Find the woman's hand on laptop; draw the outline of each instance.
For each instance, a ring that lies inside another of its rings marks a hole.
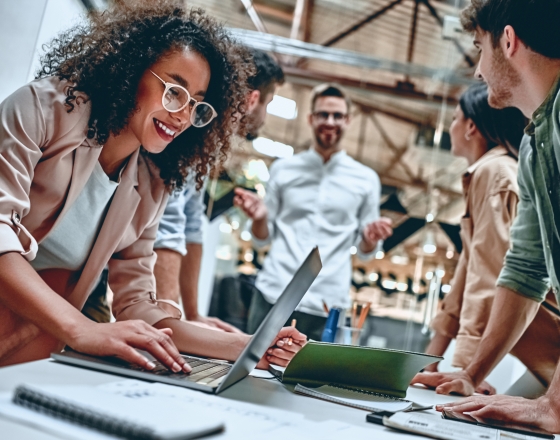
[[[257,368],[267,369],[269,364],[272,364],[285,367],[295,355],[307,342],[307,337],[302,333],[293,327],[283,327],[280,331],[275,339],[259,363]]]
[[[155,365],[135,349],[145,350],[173,372],[190,372],[192,367],[183,359],[172,340],[172,330],[168,328],[160,329],[155,328],[140,319],[111,323],[91,323],[91,325],[83,326],[72,338],[68,345],[75,350],[87,354],[99,356],[116,356],[126,361],[140,366],[148,370],[155,369]]]

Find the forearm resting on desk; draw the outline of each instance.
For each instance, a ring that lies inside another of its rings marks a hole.
[[[156,263],[154,269],[154,274],[156,281],[156,287],[157,297],[160,299],[172,300],[178,303],[180,290],[179,279],[181,268],[182,255],[175,251],[165,248],[155,249],[157,256]]]
[[[443,356],[449,345],[452,339],[436,331],[426,350],[426,354],[438,356]],[[438,363],[434,363],[424,368],[424,371],[429,372],[436,372],[438,369]]]
[[[430,372],[417,374],[413,379],[412,383],[419,383],[435,389],[437,393],[444,394],[454,393],[468,396],[477,391],[492,394],[494,390],[483,382],[485,378],[501,360],[515,345],[535,317],[540,304],[532,300],[503,287],[498,287],[487,326],[472,360],[463,371],[442,373]]]
[[[104,324],[95,323],[87,318],[61,296],[51,289],[33,268],[20,254],[13,252],[0,255],[0,305],[6,306],[17,315],[26,319],[51,336],[78,351],[93,355],[116,356],[150,369],[154,366],[132,347],[147,350],[165,365],[176,371],[182,370],[190,371],[190,367],[185,363],[172,343],[169,330],[159,331],[142,321],[130,321],[118,323]],[[30,357],[41,358],[45,354],[31,353]]]
[[[189,354],[232,361],[236,360],[249,341],[251,336],[241,333],[233,333],[221,332],[201,327],[191,323],[171,318],[167,318],[155,324],[156,328],[169,328],[173,330],[173,340],[181,352]],[[286,366],[296,353],[302,348],[306,341],[307,337],[292,327],[284,327],[279,333],[259,363],[257,367],[266,369],[270,363],[282,366]],[[288,338],[292,339],[293,343],[287,343]]]
[[[475,385],[479,385],[484,379],[516,344],[535,317],[540,304],[535,301],[503,287],[498,287],[491,311],[490,318],[477,350],[471,362],[465,369],[466,373],[472,378]]]
[[[181,267],[179,279],[181,297],[187,320],[197,320],[199,316],[198,311],[198,288],[199,274],[201,265],[202,253],[202,245],[198,243],[187,243],[187,254],[181,258]]]

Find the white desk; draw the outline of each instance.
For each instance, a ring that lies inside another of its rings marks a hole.
[[[333,419],[367,428],[377,432],[374,438],[382,439],[385,428],[365,421],[367,412],[303,396],[293,394],[276,380],[268,380],[251,377],[247,377],[220,394],[217,398],[227,398],[295,412],[302,414],[310,421],[324,421]],[[44,360],[10,367],[0,368],[0,392],[12,391],[16,386],[23,383],[57,385],[57,384],[72,385],[82,384],[97,385],[122,380],[122,377],[91,371],[84,369],[58,364],[52,361]],[[8,440],[55,440],[53,436],[13,422],[0,417],[0,438]],[[409,388],[407,398],[419,403],[429,405],[454,401],[457,397],[435,395],[433,391],[415,388]],[[417,439],[421,437],[402,434],[403,439]],[[222,438],[228,438],[227,432],[217,437]]]

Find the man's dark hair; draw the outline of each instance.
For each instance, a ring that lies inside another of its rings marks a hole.
[[[489,106],[488,99],[488,90],[486,84],[480,83],[472,86],[461,96],[459,104],[465,117],[472,120],[481,134],[486,140],[488,144],[488,148],[491,149],[499,145],[506,147],[512,156],[517,158],[520,144],[524,132],[524,128],[527,124],[527,120],[523,115],[519,109],[510,107],[502,109],[496,109]]]
[[[347,107],[347,112],[349,112],[351,105],[351,100],[345,92],[339,85],[332,83],[325,83],[317,86],[312,90],[311,95],[311,110],[314,111],[314,107],[316,102],[318,98],[323,97],[327,97],[332,96],[341,98],[345,100]]]
[[[471,0],[471,5],[461,12],[461,24],[465,30],[472,33],[478,28],[491,34],[493,46],[497,47],[505,27],[509,25],[513,27],[517,35],[525,45],[535,52],[549,58],[560,59],[560,26],[558,22],[560,15],[560,0]]]
[[[257,73],[248,79],[248,85],[253,90],[259,90],[261,95],[261,102],[264,102],[265,97],[271,92],[273,91],[276,85],[280,85],[284,83],[284,74],[282,69],[272,56],[263,51],[255,49],[248,49],[251,53],[253,62]]]

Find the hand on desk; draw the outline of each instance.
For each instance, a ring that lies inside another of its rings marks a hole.
[[[140,320],[130,320],[113,323],[95,323],[91,321],[87,326],[82,326],[67,344],[74,350],[92,355],[103,356],[115,356],[150,370],[156,366],[134,348],[145,350],[170,369],[175,372],[183,371],[190,372],[191,368],[181,356],[171,338],[172,330],[167,328],[159,330]]]
[[[553,433],[560,433],[560,402],[556,402],[546,395],[533,400],[518,397],[498,395],[496,396],[479,396],[471,397],[456,402],[443,405],[437,405],[435,409],[439,411],[446,410],[450,410],[461,413],[468,413],[479,422],[488,422],[495,421],[508,422],[516,425],[520,427],[537,427]]]
[[[307,337],[303,334],[293,327],[283,327],[280,331],[268,350],[256,367],[262,369],[267,369],[270,364],[286,367],[287,366],[296,353],[304,346],[307,341]]]
[[[426,386],[431,389],[435,389],[436,393],[441,394],[449,394],[453,393],[465,396],[471,396],[476,392],[482,394],[493,395],[497,390],[485,381],[484,381],[477,387],[470,376],[464,371],[458,371],[456,372],[448,372],[444,373],[434,372],[429,372],[419,373],[412,379],[411,384],[421,384]]]

